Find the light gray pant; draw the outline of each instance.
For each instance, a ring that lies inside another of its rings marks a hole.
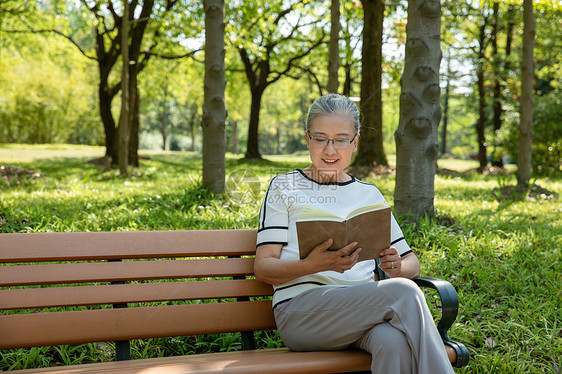
[[[285,303],[278,305],[274,311],[277,326],[281,337],[287,347],[294,351],[339,350],[352,346],[366,350],[372,354],[371,372],[379,374],[409,373],[430,374],[454,373],[443,344],[426,303],[424,295],[417,285],[412,281],[404,278],[395,278],[377,282],[348,287],[323,286],[306,292]]]

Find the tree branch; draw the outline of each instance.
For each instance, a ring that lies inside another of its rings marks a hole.
[[[319,90],[320,96],[323,96],[323,87],[317,75],[308,67],[302,67],[297,65],[294,67],[303,71],[309,75],[313,79],[317,86]],[[295,79],[300,79],[300,77],[294,77],[288,74],[285,74],[285,76]]]
[[[143,51],[140,53],[144,56],[153,57],[151,56],[157,57],[168,60],[181,59],[187,57],[191,57],[196,53],[203,50],[203,48],[200,48],[184,54],[180,55],[168,55],[157,53],[151,52],[151,49],[156,45],[154,45],[147,51]]]
[[[268,84],[271,84],[278,80],[283,76],[287,74],[293,67],[293,63],[303,58],[312,52],[313,48],[314,49],[324,42],[325,34],[322,30],[322,37],[318,40],[312,44],[310,48],[302,53],[292,57],[289,61],[286,68],[280,72],[271,72],[277,74],[277,76],[268,81]]]
[[[178,0],[167,0],[165,9],[167,10],[165,11],[169,11],[172,7],[174,7]]]
[[[301,0],[293,4],[286,9],[281,11],[276,18],[273,23],[274,25],[278,25],[278,24],[283,17],[284,17],[293,10],[299,4],[304,3],[304,0]]]
[[[121,19],[117,19],[119,20],[115,20],[115,24],[118,25],[117,30],[117,35],[112,39],[107,30],[100,34],[98,32],[99,38],[99,43],[104,47],[104,35],[108,34],[108,37],[111,42],[110,48],[104,56],[104,58],[108,58],[110,59],[108,63],[109,66],[113,66],[117,60],[121,53],[118,47],[120,46],[121,30],[120,23],[121,25]]]
[[[120,90],[121,88],[121,80],[115,84],[117,85],[112,86],[114,87],[109,87],[109,94],[112,100],[114,96],[115,97]]]
[[[112,29],[107,29],[106,27],[106,23],[105,18],[101,12],[100,11],[100,6],[98,2],[96,1],[95,5],[91,7],[89,6],[85,0],[81,0],[81,2],[94,16],[98,22],[98,26],[99,24],[103,25],[103,29],[106,30],[101,34],[108,34],[115,30],[117,26],[117,24],[114,19],[114,23]]]
[[[109,9],[114,19],[122,18],[122,17],[118,15],[114,8],[113,3],[112,1],[109,1],[108,5],[108,9]],[[135,12],[131,12],[132,15]],[[133,9],[134,11],[134,8],[130,8]],[[125,0],[127,1],[129,0]]]
[[[87,58],[92,60],[97,61],[97,58],[92,56],[88,55],[76,41],[69,36],[65,34],[60,31],[53,29],[44,29],[36,30],[32,29],[28,30],[13,30],[9,29],[11,30],[3,30],[3,32],[12,33],[32,33],[36,34],[43,33],[54,33],[58,35],[62,36],[69,40],[70,42],[76,46],[81,53],[83,55]]]
[[[273,41],[269,43],[265,46],[268,51],[270,51],[276,46],[287,40],[291,39],[292,40],[309,42],[311,40],[309,39],[302,39],[295,37],[293,37],[293,34],[299,29],[303,27],[308,26],[314,25],[322,21],[320,20],[316,20],[309,23],[299,25],[299,24],[301,17],[300,15],[296,23],[292,28],[290,33],[286,36],[276,41]]]
[[[131,60],[138,60],[139,55],[143,36],[153,11],[154,4],[154,0],[145,0],[140,14],[137,22],[133,23],[131,31],[131,42],[130,46],[131,52]],[[133,0],[133,4],[137,4],[137,0]]]
[[[254,87],[256,82],[256,73],[253,69],[252,67],[253,63],[251,62],[246,50],[242,48],[238,48],[239,53],[245,68],[246,75],[248,79],[251,86],[252,87]]]
[[[97,17],[101,17],[99,13],[99,4],[97,1],[94,6],[90,7],[86,1],[85,0],[81,0],[81,3]]]
[[[138,53],[142,54],[142,58],[138,63],[137,73],[140,73],[144,68],[147,64],[152,55],[152,51],[156,46],[159,43],[155,42],[149,47],[148,51],[141,51]]]
[[[291,31],[287,36],[280,39],[276,41],[272,41],[272,42],[266,44],[266,48],[268,56],[275,46],[291,38],[296,30],[300,27],[299,23],[302,17],[300,14],[299,17],[295,25],[295,26],[292,27]]]

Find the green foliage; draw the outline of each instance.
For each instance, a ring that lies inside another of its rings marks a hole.
[[[560,97],[562,88],[536,98],[533,118],[534,124],[533,153],[533,166],[535,171],[539,174],[543,174],[550,171],[560,171],[562,160],[562,124],[560,120],[562,117],[562,101]]]
[[[45,367],[65,365],[73,365],[109,361],[114,360],[114,350],[104,343],[90,343],[88,344],[71,345],[47,347],[33,347],[29,349],[17,349],[2,351],[0,364],[0,370],[14,370],[31,369],[41,367]]]
[[[545,95],[539,96],[535,95],[534,99],[535,107],[533,111],[533,128],[534,134],[533,138],[532,161],[533,172],[538,175],[543,175],[551,173],[560,173],[562,165],[562,124],[560,120],[562,117],[562,103],[560,97],[560,89],[556,89]],[[518,139],[518,135],[519,117],[517,113],[510,117],[505,127],[500,134],[505,145],[505,149],[512,155],[517,155],[519,146]]]
[[[326,23],[326,13],[322,7],[315,7],[311,0],[302,1],[286,1],[282,2],[260,1],[245,2],[241,1],[231,1],[226,3],[226,12],[227,22],[225,31],[227,35],[228,43],[235,48],[246,50],[250,60],[254,62],[270,58],[271,72],[280,72],[286,69],[286,59],[300,54],[313,41],[317,39],[322,30],[315,27],[319,23]]]
[[[59,142],[89,144],[99,144],[103,142],[103,128],[100,118],[97,101],[98,85],[104,70],[109,76],[109,84],[103,89],[113,91],[112,98],[119,90],[120,69],[118,60],[119,48],[117,27],[120,23],[121,4],[110,1],[91,2],[27,1],[21,8],[25,10],[15,14],[9,1],[7,11],[0,8],[0,34],[8,40],[0,46],[0,54],[6,55],[9,59],[0,60],[0,86],[9,87],[0,94],[0,120],[5,125],[0,132],[0,142],[55,143]],[[202,29],[202,8],[199,1],[182,0],[177,2],[155,1],[152,9],[147,9],[149,3],[138,5],[132,12],[135,16],[146,15],[149,19],[143,39],[137,40],[138,34],[130,45],[142,44],[139,64],[141,70],[153,53],[166,58],[185,57],[187,52],[201,48],[201,42],[197,41]],[[105,50],[111,50],[108,56],[100,57],[100,76],[96,75],[98,66],[89,64],[90,60],[96,60],[95,46],[99,41]],[[114,118],[119,112],[119,103],[114,100],[111,106]],[[184,94],[173,103],[180,107],[187,101]],[[150,96],[150,103],[159,105],[162,101]],[[177,116],[183,114],[181,108],[170,114]],[[143,25],[132,30],[145,30]],[[198,98],[199,93],[187,93]],[[174,128],[178,119],[169,127]],[[173,5],[174,13],[169,10]]]
[[[313,100],[313,96],[307,87],[295,80],[284,79],[278,82],[274,88],[266,92],[262,102],[263,113],[261,118],[263,123],[261,127],[260,151],[264,154],[274,154],[293,153],[300,150],[306,150],[304,138],[304,132],[305,114],[308,110],[307,106]],[[293,94],[287,97],[281,98],[278,92],[292,92]]]
[[[560,198],[547,196],[507,198],[498,201],[492,190],[498,186],[498,179],[466,171],[437,176],[435,184],[437,217],[422,219],[417,224],[402,223],[403,232],[422,263],[423,274],[449,280],[457,289],[460,302],[459,316],[448,335],[468,346],[471,354],[471,362],[457,373],[555,373],[555,367],[562,366],[561,302],[559,282],[562,260],[562,228],[560,220]],[[266,186],[271,176],[308,165],[307,156],[269,156],[266,163],[241,161],[231,156],[227,157],[227,174],[246,169],[258,176],[261,194],[250,194],[242,201],[223,195],[214,195],[200,187],[201,156],[184,152],[148,152],[142,166],[125,179],[119,178],[116,171],[102,170],[83,161],[97,153],[103,154],[103,149],[62,146],[39,147],[1,146],[0,163],[33,169],[41,173],[42,177],[30,179],[24,177],[0,179],[0,232],[19,232],[255,228],[257,223],[258,212]],[[114,355],[110,343],[0,351],[2,369],[10,369],[112,360]],[[136,340],[132,342],[133,357],[140,358],[240,349],[240,334]],[[371,175],[366,181],[376,184],[391,204],[395,177]],[[258,347],[277,347],[282,345],[278,332],[256,332]],[[561,196],[562,179],[552,176],[535,182]],[[475,167],[467,161],[439,160],[440,167],[452,170],[467,170]],[[439,306],[435,294],[427,291],[427,299],[435,315]],[[514,177],[499,178],[500,186],[507,186]],[[36,161],[16,162],[20,158]]]
[[[94,55],[94,27],[102,27],[100,20],[80,2],[3,0],[0,8],[0,142],[59,142],[89,144],[100,144],[105,140],[97,102],[98,69],[65,38],[53,33],[11,33],[6,30],[55,29],[72,37],[88,55]],[[489,94],[494,83],[493,67],[509,63],[510,67],[501,73],[504,119],[506,125],[517,118],[518,106],[521,17],[520,2],[510,0],[499,4],[498,54],[493,56],[489,45],[481,62],[474,58],[479,25],[488,17],[487,38],[491,37],[491,1],[443,2],[442,49],[445,57],[451,56],[454,77],[449,112],[448,150],[458,157],[468,158],[477,149],[474,125],[478,109],[473,87],[475,66],[483,64]],[[283,62],[329,29],[329,0],[318,1],[253,2],[235,1],[227,2],[227,87],[226,98],[229,114],[226,131],[230,151],[234,151],[234,137],[238,142],[238,152],[243,153],[247,138],[250,103],[250,92],[237,48],[244,45],[252,58],[261,57],[272,41],[287,38],[272,49],[271,72],[283,71]],[[203,50],[192,59],[167,60],[153,55],[139,77],[141,100],[141,147],[156,149],[162,147],[161,118],[167,118],[167,144],[176,137],[178,149],[191,150],[191,128],[195,129],[195,151],[200,150],[200,108],[203,95]],[[297,136],[310,99],[317,97],[326,81],[327,47],[324,42],[287,72],[299,80],[281,78],[274,88],[266,90],[261,109],[260,150],[265,153],[292,152],[302,145]],[[165,11],[165,1],[158,0],[144,37],[142,50],[165,56],[180,55],[202,47],[203,14],[201,1],[179,0],[171,12]],[[391,155],[395,146],[393,135],[398,122],[399,80],[403,65],[406,0],[387,3],[385,14],[383,80],[384,109],[383,126],[385,148]],[[561,54],[558,31],[561,8],[555,1],[536,1],[536,93],[541,96],[559,88]],[[350,96],[359,96],[362,13],[361,2],[342,2],[340,92],[348,69],[352,83]],[[508,153],[502,146],[517,128],[508,126],[495,135],[488,122],[486,133],[487,145],[499,147],[496,153]],[[552,105],[542,104],[538,97],[534,116],[545,123],[554,111]],[[514,25],[512,52],[508,58],[505,49],[507,28],[510,18]],[[105,13],[106,26],[110,29],[115,25],[106,0],[97,2]],[[291,5],[295,8],[276,26],[271,22],[280,10]],[[541,138],[536,141],[536,155],[547,153],[549,147]],[[290,35],[290,30],[298,18],[309,25]],[[536,166],[551,162],[557,154],[537,158]],[[110,87],[118,83],[119,74],[111,73]],[[114,99],[112,108],[116,118],[119,111],[119,101]],[[492,116],[490,99],[487,103],[487,118]],[[120,4],[115,3],[116,13],[120,12]],[[104,43],[108,48],[110,40],[105,37]],[[113,69],[119,72],[119,61]],[[238,132],[233,132],[234,121]]]
[[[468,116],[474,118],[478,113],[475,77],[472,72],[478,67],[484,70],[486,133],[486,143],[489,153],[495,150],[495,157],[507,156],[506,161],[515,161],[518,150],[518,135],[521,59],[522,10],[520,1],[506,1],[498,3],[498,22],[495,34],[493,24],[495,19],[492,10],[495,1],[476,1],[444,2],[444,13],[442,35],[444,55],[452,58],[454,70],[458,72],[453,82],[457,88],[468,88],[471,81],[474,87],[466,103],[449,103],[455,111],[459,104],[464,106]],[[559,19],[562,11],[558,2],[546,1],[535,1],[536,34],[534,54],[535,58],[535,107],[533,113],[535,130],[533,144],[533,171],[540,175],[559,169],[560,155],[557,145],[560,138],[559,111],[555,103],[561,76],[560,62],[562,54],[561,46],[558,42]],[[503,124],[501,129],[495,133],[492,128],[492,119],[493,89],[500,84],[502,116]],[[463,145],[452,145],[451,149],[455,155],[464,156],[470,153],[470,145],[475,143],[474,131],[462,133]],[[508,39],[507,34],[510,29],[512,34],[510,51],[506,50]],[[497,41],[498,51],[494,53],[492,43],[493,38]],[[484,37],[480,40],[480,27],[484,27]],[[448,135],[453,137],[459,133],[451,130]],[[481,43],[483,56],[479,56],[478,51]]]
[[[95,77],[92,73],[93,66],[65,40],[45,34],[6,33],[0,31],[3,42],[0,46],[0,104],[0,143],[10,142],[17,143],[60,143],[101,144],[103,140],[96,97],[96,84]],[[17,29],[21,22],[17,19],[8,18],[2,26],[6,29]],[[61,22],[63,28],[65,23]]]
[[[142,133],[154,135],[155,140],[147,140],[140,145],[144,149],[163,149],[162,140],[162,132],[167,136],[166,149],[175,150],[191,150],[191,139],[187,140],[192,130],[196,136],[200,133],[200,109],[203,97],[203,75],[198,71],[204,67],[198,62],[191,60],[180,60],[172,61],[157,59],[153,59],[143,72],[140,84],[140,90],[142,99],[140,108],[142,128]],[[201,149],[196,138],[197,146],[192,150]],[[189,142],[189,147],[183,145]]]

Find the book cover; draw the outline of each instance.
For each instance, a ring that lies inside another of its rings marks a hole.
[[[311,207],[304,207],[299,216],[296,223],[300,255],[301,259],[305,258],[315,247],[330,238],[334,240],[329,250],[337,250],[354,241],[358,242],[357,248],[363,248],[358,261],[378,258],[380,251],[390,247],[391,208],[381,203],[358,208],[344,217],[340,217],[322,209]]]

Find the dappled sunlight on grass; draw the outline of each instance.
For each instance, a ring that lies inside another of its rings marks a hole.
[[[0,144],[0,163],[5,162],[15,163],[20,162],[29,162],[48,159],[54,160],[79,159],[101,157],[105,154],[105,147],[93,146],[67,145],[46,144],[38,145],[16,144]]]
[[[449,280],[458,290],[460,305],[459,315],[449,335],[468,346],[471,352],[470,365],[456,371],[462,373],[537,373],[552,372],[553,364],[562,365],[556,358],[562,356],[560,275],[562,271],[562,247],[561,206],[562,179],[554,176],[539,179],[536,183],[558,196],[507,196],[498,198],[492,190],[516,183],[513,175],[481,175],[467,171],[473,165],[455,160],[442,160],[446,169],[463,171],[437,175],[435,179],[435,218],[422,218],[416,223],[403,222],[402,227],[406,238],[420,258],[423,274]],[[249,176],[259,192],[240,195],[214,195],[201,187],[201,156],[188,152],[142,152],[149,158],[141,160],[141,168],[132,168],[129,177],[121,178],[117,170],[109,170],[87,163],[86,151],[74,146],[32,147],[26,146],[0,147],[0,160],[2,164],[33,169],[42,173],[40,178],[0,179],[0,232],[222,229],[257,227],[258,212],[269,180],[275,175],[309,165],[308,156],[303,154],[292,156],[265,156],[266,162],[242,160],[240,155],[227,155],[227,175]],[[156,348],[140,343],[138,357],[149,357],[163,350],[190,353],[192,348],[180,348],[181,340],[169,339],[156,344]],[[395,181],[393,174],[368,176],[365,181],[376,185],[392,206]],[[236,348],[239,336],[231,336],[223,341],[209,338],[204,342],[210,346],[224,344]],[[6,152],[29,153],[37,161],[6,160]],[[260,339],[261,346],[278,345],[279,336]],[[56,152],[67,155],[56,159]],[[428,301],[435,302],[434,297],[428,294]]]

